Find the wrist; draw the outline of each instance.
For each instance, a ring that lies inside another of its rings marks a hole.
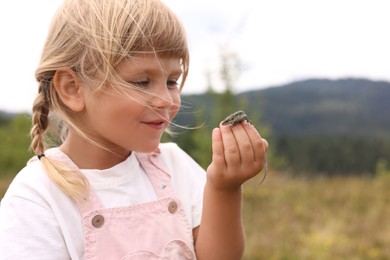
[[[224,194],[228,195],[239,194],[241,195],[243,190],[243,186],[242,184],[238,185],[224,185],[226,186],[219,185],[215,185],[212,180],[207,179],[205,188],[206,188],[211,191],[218,194]]]

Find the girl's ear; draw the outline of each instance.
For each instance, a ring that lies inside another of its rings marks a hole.
[[[53,78],[53,83],[56,91],[59,97],[64,104],[71,110],[75,112],[81,112],[84,108],[85,104],[84,99],[83,87],[82,89],[81,81],[79,77],[75,71],[68,67],[64,67],[66,68],[61,68],[56,71]]]

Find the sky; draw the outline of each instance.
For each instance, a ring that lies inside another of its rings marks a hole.
[[[385,0],[208,0],[163,0],[180,18],[187,32],[191,57],[190,72],[183,93],[201,93],[207,89],[206,73],[210,74],[210,82],[217,91],[224,90],[219,75],[221,49],[236,54],[242,66],[241,73],[234,78],[234,91],[238,92],[278,86],[299,80],[311,78],[325,78],[334,79],[350,77],[390,81],[390,1]],[[0,110],[11,112],[29,112],[37,91],[34,75],[52,16],[62,0],[21,0],[17,1],[0,1],[0,28],[1,38],[0,45]]]

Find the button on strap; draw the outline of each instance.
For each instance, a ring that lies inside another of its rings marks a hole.
[[[171,201],[168,206],[168,211],[172,214],[173,214],[177,211],[178,207],[178,205],[176,201]]]
[[[103,226],[104,224],[104,217],[101,215],[97,215],[93,217],[92,220],[92,226],[96,228],[99,228]]]

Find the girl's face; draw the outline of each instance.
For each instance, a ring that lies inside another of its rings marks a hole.
[[[84,126],[88,132],[95,139],[106,147],[118,153],[128,154],[129,151],[150,152],[157,148],[162,134],[176,114],[180,106],[180,92],[178,86],[178,80],[182,73],[179,58],[157,57],[153,55],[142,55],[124,61],[118,66],[117,71],[120,77],[126,82],[134,86],[116,93],[115,86],[107,86],[111,91],[100,91],[88,93],[85,104],[86,114],[84,120]]]

